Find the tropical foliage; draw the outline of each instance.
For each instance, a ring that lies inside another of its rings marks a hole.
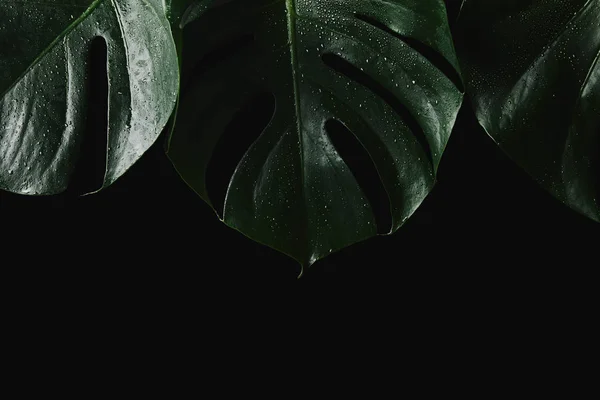
[[[600,0],[551,0],[545,1],[467,0],[456,6],[460,18],[449,17],[443,0],[73,0],[7,1],[0,2],[0,189],[22,194],[45,195],[65,191],[75,171],[90,118],[93,69],[101,67],[107,79],[107,112],[103,117],[106,150],[101,182],[89,191],[105,189],[125,173],[164,132],[166,153],[183,180],[210,206],[224,223],[259,242],[279,250],[307,266],[337,250],[376,235],[393,233],[403,225],[434,187],[439,165],[466,94],[481,125],[501,148],[551,194],[578,212],[600,222],[600,24]],[[366,193],[353,159],[360,156],[373,166],[375,179],[385,193],[388,222],[379,217],[379,208]],[[232,171],[223,170],[227,183],[220,194],[210,186],[210,170],[218,168],[223,148],[241,148]],[[89,55],[93,48],[105,55],[99,62]]]

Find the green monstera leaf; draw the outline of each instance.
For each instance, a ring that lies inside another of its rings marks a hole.
[[[546,189],[560,200],[579,212],[600,222],[600,0],[549,0],[543,1],[467,0],[464,4],[458,26],[459,53],[470,95],[479,121],[500,147]]]
[[[230,178],[223,208],[222,221],[252,238],[291,256],[306,266],[334,251],[377,234],[372,206],[330,136],[332,123],[348,136],[344,140],[358,140],[372,159],[390,201],[392,222],[390,232],[397,230],[415,210],[433,187],[438,166],[462,101],[458,68],[443,0],[213,0],[210,8],[205,1],[198,1],[185,13],[179,25],[184,26],[182,92],[175,130],[171,137],[168,154],[184,180],[208,203],[212,205],[207,188],[207,169],[220,138],[241,110],[263,92],[273,97],[274,111],[257,139],[249,146]],[[246,133],[242,128],[237,135],[241,140]]]
[[[170,117],[177,97],[179,78],[177,54],[166,12],[166,2],[162,0],[20,0],[2,0],[0,6],[0,188],[22,194],[52,194],[65,190],[73,171],[84,136],[88,91],[90,45],[97,38],[102,38],[107,45],[108,115],[106,166],[102,187],[108,186],[126,171],[155,141]]]

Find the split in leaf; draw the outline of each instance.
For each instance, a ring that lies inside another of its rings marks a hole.
[[[336,140],[357,141],[375,168],[385,190],[390,210],[389,232],[396,231],[416,209],[433,187],[438,166],[462,101],[462,86],[443,0],[216,0],[209,8],[207,2],[197,1],[186,14],[183,42],[182,88],[176,126],[167,153],[184,180],[206,201],[216,209],[221,209],[207,188],[207,178],[217,148],[239,148],[236,141],[248,143],[227,178],[222,218],[225,223],[253,239],[286,253],[307,266],[332,252],[377,234],[376,220],[372,205],[347,162],[354,155],[345,153]],[[257,128],[246,112],[262,93],[271,95],[274,103],[271,114]],[[332,140],[332,128],[343,137]]]
[[[0,4],[0,121],[0,188],[21,194],[51,194],[65,191],[79,157],[85,131],[90,85],[90,49],[93,42],[99,38],[105,42],[108,89],[106,128],[106,162],[101,187],[107,187],[126,171],[154,143],[173,111],[179,85],[179,75],[176,50],[163,0],[46,0],[42,2],[30,0],[3,0]]]

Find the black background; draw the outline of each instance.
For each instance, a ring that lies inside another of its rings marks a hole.
[[[415,287],[455,291],[476,287],[483,292],[491,288],[510,291],[517,287],[545,287],[562,291],[589,281],[597,266],[600,225],[567,208],[544,191],[496,147],[477,123],[467,102],[462,109],[439,170],[438,184],[412,218],[394,235],[374,238],[352,246],[316,263],[297,281],[299,266],[286,256],[252,241],[221,223],[210,208],[182,182],[164,154],[164,135],[130,171],[109,188],[93,196],[78,197],[83,186],[72,185],[65,194],[45,197],[28,197],[0,191],[0,212],[3,270],[16,274],[26,282],[75,282],[78,287],[110,286],[117,281],[129,286],[150,285],[160,291],[192,290],[217,284],[239,283],[250,287],[260,283],[284,283],[342,285],[357,289],[384,284],[405,288]],[[97,158],[86,149],[83,157]]]

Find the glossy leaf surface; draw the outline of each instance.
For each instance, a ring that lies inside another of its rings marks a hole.
[[[537,1],[467,0],[464,4],[458,26],[460,49],[459,53],[470,95],[479,121],[500,147],[546,189],[563,202],[579,212],[600,222],[600,0],[557,0]]]
[[[277,249],[308,265],[334,251],[377,234],[373,210],[361,187],[331,139],[328,126],[335,120],[345,133],[358,139],[374,163],[391,205],[391,231],[395,231],[416,209],[434,185],[436,171],[462,101],[457,64],[443,0],[215,0],[211,8],[201,0],[191,7],[181,22],[184,26],[182,93],[177,122],[168,153],[184,180],[207,202],[211,203],[206,183],[207,168],[221,136],[239,112],[262,93],[269,93],[274,98],[274,110],[270,120],[243,156],[230,179],[223,210],[223,221],[253,239]],[[241,129],[236,135],[240,140],[248,133]]]
[[[20,0],[2,0],[0,4],[0,188],[23,194],[50,194],[65,191],[77,160],[84,132],[89,88],[89,52],[92,41],[98,37],[105,41],[107,51],[108,111],[106,166],[102,187],[108,186],[126,171],[155,141],[171,115],[177,95],[179,78],[176,52],[163,0]]]

